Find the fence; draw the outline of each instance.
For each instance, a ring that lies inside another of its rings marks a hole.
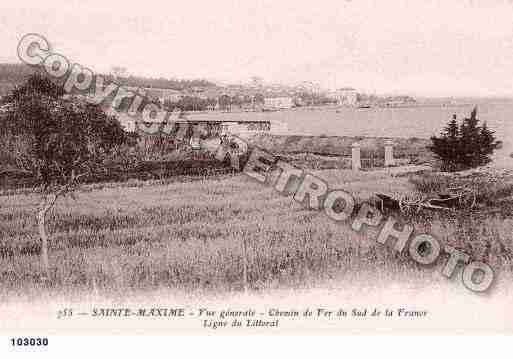
[[[395,162],[393,152],[393,147],[394,145],[392,141],[388,140],[385,143],[384,159],[381,157],[371,155],[371,157],[363,159],[361,157],[361,150],[360,143],[356,142],[352,144],[352,169],[357,171],[363,168],[382,167],[387,167],[394,166]]]

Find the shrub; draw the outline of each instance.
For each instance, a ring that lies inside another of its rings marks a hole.
[[[424,194],[430,198],[437,198],[442,194],[446,195],[450,193],[452,188],[464,188],[471,192],[475,199],[478,208],[485,209],[498,209],[497,213],[502,213],[509,216],[513,205],[513,178],[511,175],[498,172],[492,173],[483,173],[467,175],[466,176],[424,172],[413,175],[409,177],[409,182],[413,184],[416,190]]]
[[[442,163],[441,170],[451,172],[485,165],[491,161],[490,156],[500,146],[501,142],[495,139],[494,132],[489,129],[485,123],[481,126],[478,125],[479,121],[477,117],[477,106],[472,111],[470,117],[463,120],[461,124],[458,124],[455,115],[442,132],[440,137],[435,136],[431,137],[432,144],[428,147]]]
[[[412,183],[417,191],[430,195],[431,195],[446,191],[450,184],[451,180],[445,176],[427,173],[421,173],[413,175],[409,178],[409,182]]]

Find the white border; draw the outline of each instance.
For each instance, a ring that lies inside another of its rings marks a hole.
[[[424,336],[301,336],[294,337],[285,336],[220,336],[216,335],[199,337],[193,336],[171,336],[165,337],[139,336],[135,337],[113,336],[94,337],[82,336],[49,336],[49,345],[45,348],[11,348],[10,337],[0,337],[0,358],[11,357],[22,358],[26,357],[61,358],[71,359],[86,358],[90,359],[94,355],[104,358],[218,358],[257,359],[278,358],[377,358],[413,358],[417,359],[430,358],[498,358],[507,357],[511,347],[511,338],[506,336],[446,336],[442,337]]]

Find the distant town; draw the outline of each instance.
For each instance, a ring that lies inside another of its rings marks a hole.
[[[348,86],[333,90],[322,89],[319,85],[309,82],[304,82],[294,86],[269,83],[259,77],[253,77],[245,84],[235,84],[221,85],[207,80],[182,80],[158,78],[148,78],[130,75],[122,68],[114,67],[107,77],[128,89],[144,95],[152,101],[159,103],[165,110],[172,111],[176,109],[189,112],[204,111],[221,111],[225,112],[246,111],[273,111],[310,106],[327,106],[374,107],[378,106],[391,107],[410,105],[417,103],[414,97],[408,96],[380,96],[364,93],[355,88]],[[6,94],[15,86],[23,82],[24,78],[34,70],[22,64],[0,64],[0,97]]]
[[[197,85],[182,89],[178,89],[158,87],[136,87],[132,78],[125,78],[120,81],[125,83],[127,88],[144,93],[149,98],[159,102],[167,111],[177,108],[184,111],[222,111],[226,112],[239,111],[271,111],[291,109],[296,107],[332,105],[358,107],[391,106],[411,105],[417,102],[413,97],[407,96],[382,97],[363,93],[352,87],[343,87],[336,90],[325,90],[316,85],[309,83],[305,83],[294,86],[290,86],[279,84],[270,84],[259,78],[254,77],[246,84],[217,85],[209,83],[202,86]]]

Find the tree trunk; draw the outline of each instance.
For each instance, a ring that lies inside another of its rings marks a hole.
[[[41,263],[43,271],[43,280],[46,281],[49,279],[49,269],[48,246],[48,236],[46,230],[46,216],[49,211],[53,206],[57,198],[57,195],[53,195],[50,197],[44,196],[43,200],[38,210],[37,216],[37,220],[39,233],[41,240]]]
[[[41,240],[41,261],[43,272],[43,279],[44,281],[48,280],[49,276],[49,270],[48,247],[48,238],[46,232],[45,224],[45,220],[46,214],[45,207],[43,207],[38,210],[37,217],[38,227],[39,233]]]
[[[243,269],[243,286],[244,294],[248,294],[248,276],[247,269],[248,265],[247,260],[248,260],[247,255],[247,245],[246,240],[244,236],[242,236],[242,249]]]

